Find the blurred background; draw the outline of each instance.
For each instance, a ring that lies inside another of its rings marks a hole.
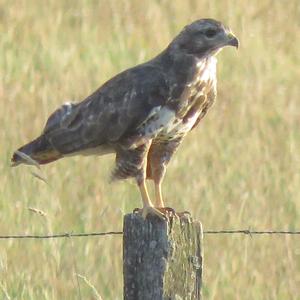
[[[40,133],[49,114],[65,101],[80,101],[112,76],[124,69],[145,61],[163,50],[183,26],[196,19],[207,17],[219,19],[230,27],[239,38],[241,47],[238,52],[228,48],[218,55],[218,100],[197,129],[189,135],[170,164],[163,187],[167,205],[179,210],[189,210],[196,219],[202,220],[204,229],[286,229],[295,230],[300,228],[300,165],[299,54],[300,2],[296,0],[268,1],[194,0],[150,1],[132,0],[68,1],[0,0],[0,141],[0,234],[46,234],[54,232],[80,232],[122,230],[122,215],[141,205],[140,196],[133,182],[108,183],[114,157],[76,157],[58,161],[42,168],[47,184],[32,176],[33,167],[10,168],[10,156],[15,149]],[[98,299],[94,290],[104,299],[122,299],[122,236],[50,240],[0,240],[0,299],[79,299],[79,285],[82,299]],[[300,299],[300,239],[296,236],[217,236],[207,235],[204,239],[205,261],[203,299]],[[29,207],[43,211],[45,215],[34,213]]]

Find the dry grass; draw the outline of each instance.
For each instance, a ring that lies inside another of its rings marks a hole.
[[[43,233],[73,231],[117,230],[122,228],[122,215],[140,204],[139,195],[134,185],[127,182],[109,185],[108,176],[113,158],[71,158],[59,161],[43,168],[48,185],[31,176],[29,166],[10,170],[9,159],[14,148],[38,135],[48,115],[64,101],[82,99],[115,73],[145,60],[160,51],[185,24],[200,17],[213,17],[223,21],[230,26],[240,39],[242,49],[237,53],[228,48],[219,55],[219,71],[218,102],[199,127],[188,138],[170,165],[164,187],[167,203],[179,210],[191,210],[195,218],[201,219],[206,229],[234,228],[277,229],[300,228],[300,178],[299,47],[300,8],[298,0],[266,1],[219,1],[215,0],[191,1],[176,0],[170,1],[111,0],[107,1],[24,1],[0,0],[0,98],[1,104],[0,121],[1,155],[0,172],[0,234],[17,233]],[[75,299],[78,295],[78,273],[82,299],[95,299],[97,294],[104,299],[122,299],[122,282],[121,237],[115,237],[44,241],[0,241],[0,299]],[[300,240],[296,237],[277,237],[207,236],[205,240],[205,284],[203,292],[206,299],[300,299]],[[27,207],[36,208],[46,214],[35,213]]]

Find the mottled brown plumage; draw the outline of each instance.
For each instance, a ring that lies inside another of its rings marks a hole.
[[[15,152],[12,161],[14,165],[28,162],[20,152],[41,164],[50,162],[68,155],[85,154],[97,154],[116,153],[116,165],[112,177],[116,179],[135,178],[141,191],[144,206],[143,211],[144,215],[151,212],[161,216],[161,212],[153,206],[164,207],[161,191],[161,184],[168,163],[187,133],[194,128],[205,115],[215,100],[216,94],[216,59],[214,55],[222,48],[229,45],[237,47],[238,41],[229,30],[219,22],[211,19],[201,19],[185,27],[163,52],[148,62],[124,71],[108,81],[83,101],[77,104],[69,103],[63,105],[50,116],[40,137]],[[156,199],[154,205],[149,198],[145,183],[146,178],[153,179],[155,183]]]

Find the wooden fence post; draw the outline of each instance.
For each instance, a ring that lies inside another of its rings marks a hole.
[[[124,294],[124,300],[174,300],[180,299],[199,300],[201,296],[202,273],[203,261],[201,245],[202,239],[202,227],[200,222],[193,222],[191,217],[185,215],[179,218],[172,218],[169,222],[161,220],[155,216],[148,216],[145,221],[139,214],[133,213],[126,215],[124,219],[123,254]]]

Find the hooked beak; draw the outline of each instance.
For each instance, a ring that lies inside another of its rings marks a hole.
[[[227,35],[228,40],[227,45],[233,46],[237,48],[238,50],[239,45],[239,41],[234,35],[232,32],[229,32]]]

